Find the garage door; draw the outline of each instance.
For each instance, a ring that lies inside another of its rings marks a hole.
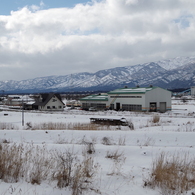
[[[166,112],[166,102],[160,102],[160,112]]]

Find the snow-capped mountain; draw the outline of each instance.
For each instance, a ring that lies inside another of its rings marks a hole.
[[[191,86],[195,86],[195,57],[177,57],[177,58],[135,65],[134,66],[118,67],[111,69],[101,70],[95,73],[90,73],[86,72],[68,75],[60,76],[51,76],[19,81],[0,81],[0,88],[6,92],[19,93],[47,92],[52,91],[58,92],[77,91],[104,91],[126,86],[133,87],[137,85],[143,86],[147,86],[152,85],[170,89],[179,88],[187,88]]]

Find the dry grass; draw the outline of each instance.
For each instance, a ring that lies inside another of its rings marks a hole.
[[[108,158],[112,159],[116,161],[119,161],[123,159],[124,157],[124,152],[120,152],[118,149],[114,151],[107,151],[106,158]]]
[[[18,130],[18,127],[16,126],[11,123],[0,122],[0,130],[14,130],[12,129]]]
[[[122,172],[122,167],[125,162],[126,158],[124,155],[124,152],[122,152],[117,149],[114,151],[107,151],[106,158],[112,159],[113,161],[113,165],[111,166],[111,170],[106,174],[111,176],[115,175],[121,175],[125,176],[124,175]]]
[[[29,129],[34,130],[106,130],[110,130],[110,127],[108,126],[104,126],[95,124],[87,123],[55,123],[51,122],[45,123],[36,124],[32,124],[29,122],[27,123],[26,124],[26,129],[29,130]]]
[[[105,145],[113,145],[113,144],[111,140],[111,138],[107,137],[103,137],[102,140],[102,144]]]
[[[159,123],[160,119],[160,116],[158,114],[154,114],[152,118],[152,123]]]
[[[20,180],[18,179],[22,177],[24,171],[23,168],[23,160],[22,156],[23,146],[21,145],[17,146],[16,144],[11,145],[7,144],[1,144],[0,147],[0,179],[5,182],[17,182]]]
[[[159,157],[154,160],[152,170],[152,172],[149,179],[145,182],[145,186],[149,186],[153,188],[158,187],[160,188],[163,195],[180,195],[185,192],[194,188],[195,188],[195,159],[190,159],[188,154],[187,153],[183,154],[179,153],[172,155],[161,153]]]
[[[71,150],[67,150],[63,153],[55,150],[49,150],[44,146],[35,146],[32,144],[25,144],[27,145],[19,144],[8,144],[0,143],[0,180],[9,183],[18,182],[22,180],[32,184],[40,184],[44,181],[56,181],[57,187],[62,188],[69,187],[72,191],[72,195],[77,195],[82,194],[84,190],[88,190],[97,169],[97,166],[95,165],[92,157],[85,154],[82,159],[78,159],[77,155]]]
[[[179,124],[179,128],[176,130],[179,132],[195,132],[195,123],[191,121],[189,121],[187,122],[180,125]]]
[[[125,146],[126,142],[126,137],[122,137],[120,136],[118,140],[118,145],[123,146]]]
[[[88,189],[91,184],[91,180],[93,176],[94,176],[98,166],[94,164],[93,158],[91,156],[89,157],[86,153],[83,157],[83,160],[81,161],[78,159],[76,154],[74,154],[72,150],[68,149],[65,153],[57,153],[57,159],[60,159],[57,162],[58,171],[54,174],[54,177],[57,181],[57,186],[60,188],[68,187],[72,189],[72,195],[78,195],[83,193],[83,191]]]

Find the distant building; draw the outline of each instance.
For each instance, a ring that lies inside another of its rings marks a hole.
[[[85,97],[81,99],[80,100],[82,106],[82,110],[83,109],[87,110],[92,107],[97,109],[99,110],[103,110],[109,107],[108,96],[107,94],[100,94],[96,95],[92,95]]]
[[[191,89],[191,96],[195,97],[195,86],[192,86]]]
[[[94,107],[99,110],[104,109],[108,109],[132,111],[150,111],[157,112],[155,111],[164,112],[171,110],[171,97],[172,93],[169,91],[158,87],[154,87],[150,86],[152,87],[143,87],[129,88],[127,87],[111,91],[106,94],[102,95],[94,95],[85,97],[80,100],[82,104],[82,108],[86,109],[90,107]]]
[[[61,99],[61,96],[59,94],[49,93],[47,94],[41,94],[40,96],[32,106],[33,109],[44,111],[63,111],[64,109],[64,104]]]
[[[30,96],[26,95],[21,96],[23,95],[8,95],[4,100],[4,104],[6,104],[8,106],[16,106],[14,107],[18,106],[22,106],[23,105],[32,102],[30,103],[34,102],[33,103],[35,102],[34,99],[33,100]]]

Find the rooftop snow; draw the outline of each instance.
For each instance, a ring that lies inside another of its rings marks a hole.
[[[127,88],[117,89],[113,91],[109,92],[108,93],[108,94],[123,93],[144,93],[153,89],[155,88],[151,87],[149,88]]]

